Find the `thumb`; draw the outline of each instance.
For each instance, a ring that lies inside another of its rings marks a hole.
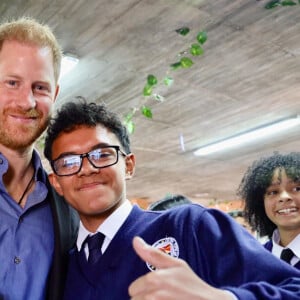
[[[136,252],[141,259],[146,262],[154,266],[158,269],[163,269],[172,267],[176,266],[180,264],[179,259],[175,258],[174,258],[160,250],[153,247],[146,243],[142,238],[138,237],[134,237],[133,242],[133,247]]]

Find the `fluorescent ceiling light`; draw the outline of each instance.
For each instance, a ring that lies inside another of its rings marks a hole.
[[[61,79],[63,77],[72,70],[76,66],[79,61],[79,60],[76,56],[67,54],[65,54],[62,59],[61,66],[61,70],[59,79]]]
[[[194,152],[194,155],[198,156],[202,156],[206,155],[222,150],[235,147],[244,144],[248,143],[252,141],[264,138],[268,136],[275,135],[282,131],[289,129],[300,124],[300,117],[298,116],[287,119],[282,120],[278,122],[267,125],[262,127],[256,128],[250,131],[234,136],[228,138],[215,143],[210,144],[199,148],[199,149]]]

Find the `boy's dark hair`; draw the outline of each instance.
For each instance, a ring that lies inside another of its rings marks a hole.
[[[176,206],[179,206],[185,204],[189,204],[193,203],[186,197],[182,195],[178,194],[176,195],[171,195],[167,196],[161,200],[155,202],[151,204],[148,208],[148,210],[157,211],[166,210]]]
[[[77,127],[81,126],[94,127],[100,124],[115,134],[124,150],[127,154],[131,152],[129,136],[126,128],[116,114],[108,110],[104,104],[88,103],[83,97],[77,97],[74,102],[69,102],[63,105],[57,112],[55,117],[50,120],[50,124],[46,132],[44,155],[50,162],[52,159],[52,147],[53,143],[60,133],[65,132],[70,132]]]
[[[275,153],[268,157],[263,157],[252,164],[245,173],[238,189],[237,193],[245,202],[244,212],[245,218],[249,223],[253,229],[258,231],[261,236],[267,235],[270,239],[277,226],[266,216],[264,205],[264,196],[267,189],[271,183],[275,169],[279,168],[284,170],[289,178],[296,182],[300,180],[300,153],[293,152],[288,154],[283,154]]]

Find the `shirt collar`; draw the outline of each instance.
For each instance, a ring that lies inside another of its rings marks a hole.
[[[46,183],[47,179],[47,175],[42,165],[42,163],[40,157],[38,153],[35,149],[33,149],[32,158],[32,162],[34,167],[35,173],[35,180],[42,181],[40,182]],[[8,162],[5,156],[1,153],[0,154],[0,158],[1,162],[0,167],[0,181],[3,186],[3,181],[2,176],[7,172],[8,168]]]
[[[104,251],[127,218],[130,213],[132,209],[132,205],[129,200],[127,200],[123,203],[98,227],[97,232],[102,232],[105,236],[105,238],[102,249]],[[82,246],[83,243],[88,235],[95,234],[90,232],[84,227],[84,226],[80,220],[79,231],[77,241],[77,249],[80,250]]]
[[[43,168],[41,160],[39,155],[37,151],[34,148],[32,156],[32,160],[35,171],[35,179],[40,181],[44,183],[46,182],[46,179],[47,175],[44,168]]]
[[[277,257],[280,257],[281,253],[283,249],[288,248],[292,250],[296,256],[300,259],[300,234],[297,235],[286,247],[282,247],[279,243],[280,243],[280,238],[278,229],[276,229],[273,233],[272,239],[273,243],[272,253]]]

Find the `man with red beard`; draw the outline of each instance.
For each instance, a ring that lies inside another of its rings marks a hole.
[[[1,220],[0,229],[0,298],[17,300],[32,299],[36,300],[45,299],[59,299],[64,277],[65,254],[73,243],[73,239],[76,235],[76,221],[71,218],[74,213],[62,199],[58,199],[50,187],[38,153],[34,148],[34,143],[46,128],[51,115],[52,106],[57,96],[59,89],[58,82],[62,53],[57,41],[49,27],[28,18],[23,18],[10,22],[0,24],[0,216]]]

